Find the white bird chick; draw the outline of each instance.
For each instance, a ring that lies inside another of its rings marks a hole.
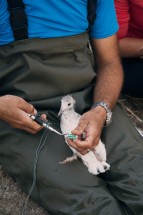
[[[90,150],[89,151],[88,153],[84,155],[80,154],[77,150],[72,147],[68,145],[71,149],[73,152],[73,156],[71,157],[65,158],[67,159],[62,162],[59,163],[65,163],[70,162],[76,159],[77,159],[77,157],[81,158],[81,159],[86,167],[87,167],[89,172],[92,174],[96,175],[100,173],[102,173],[110,169],[110,165],[107,163],[106,162],[106,151],[105,146],[100,139],[99,143],[94,149]],[[61,116],[60,124],[61,130],[65,137],[66,139],[67,135],[67,134],[71,134],[71,131],[75,129],[77,126],[79,122],[81,115],[76,112],[75,111],[75,102],[74,98],[70,95],[66,95],[68,96],[64,96],[61,101],[61,107],[59,112],[58,115]]]

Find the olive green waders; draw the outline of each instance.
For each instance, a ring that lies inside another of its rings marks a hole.
[[[131,215],[143,215],[143,141],[120,106],[116,106],[113,113],[113,123],[103,131],[102,138],[106,145],[108,161],[111,165],[111,170],[97,176],[91,175],[83,164],[79,159],[73,162],[62,165],[58,163],[67,157],[72,155],[70,148],[66,145],[64,138],[54,133],[49,132],[44,146],[40,152],[37,167],[37,179],[35,188],[30,196],[53,215],[122,215],[126,214]],[[77,36],[49,39],[42,39],[24,40],[0,47],[0,95],[10,94],[22,97],[27,101],[33,104],[39,113],[46,113],[53,127],[59,129],[59,121],[57,114],[60,108],[60,101],[62,96],[68,94],[72,94],[76,100],[76,110],[81,114],[91,107],[92,99],[92,91],[95,78],[95,73],[93,67],[92,53],[88,47],[88,35],[85,33]],[[22,130],[12,128],[6,123],[0,120],[0,162],[11,176],[12,175],[21,185],[24,191],[28,193],[32,183],[33,175],[33,168],[36,150],[42,136],[44,130],[34,135],[28,133]]]

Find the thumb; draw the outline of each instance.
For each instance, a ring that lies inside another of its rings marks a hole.
[[[79,122],[78,126],[71,132],[76,135],[80,135],[85,131],[85,127],[86,128],[88,123],[87,120],[81,119]]]

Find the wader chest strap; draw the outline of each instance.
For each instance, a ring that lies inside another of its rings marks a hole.
[[[28,32],[27,25],[28,25],[27,21],[27,17],[25,13],[25,10],[24,5],[22,1],[23,0],[7,0],[8,4],[8,8],[10,13],[10,19],[11,25],[13,32],[13,33],[15,40],[19,40],[26,39],[28,36]]]
[[[88,17],[89,27],[89,31],[91,27],[94,23],[96,16],[96,8],[97,0],[88,0],[88,15],[87,19]]]

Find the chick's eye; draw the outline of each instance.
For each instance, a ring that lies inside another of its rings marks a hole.
[[[72,105],[70,104],[72,103],[68,103],[68,106]]]

